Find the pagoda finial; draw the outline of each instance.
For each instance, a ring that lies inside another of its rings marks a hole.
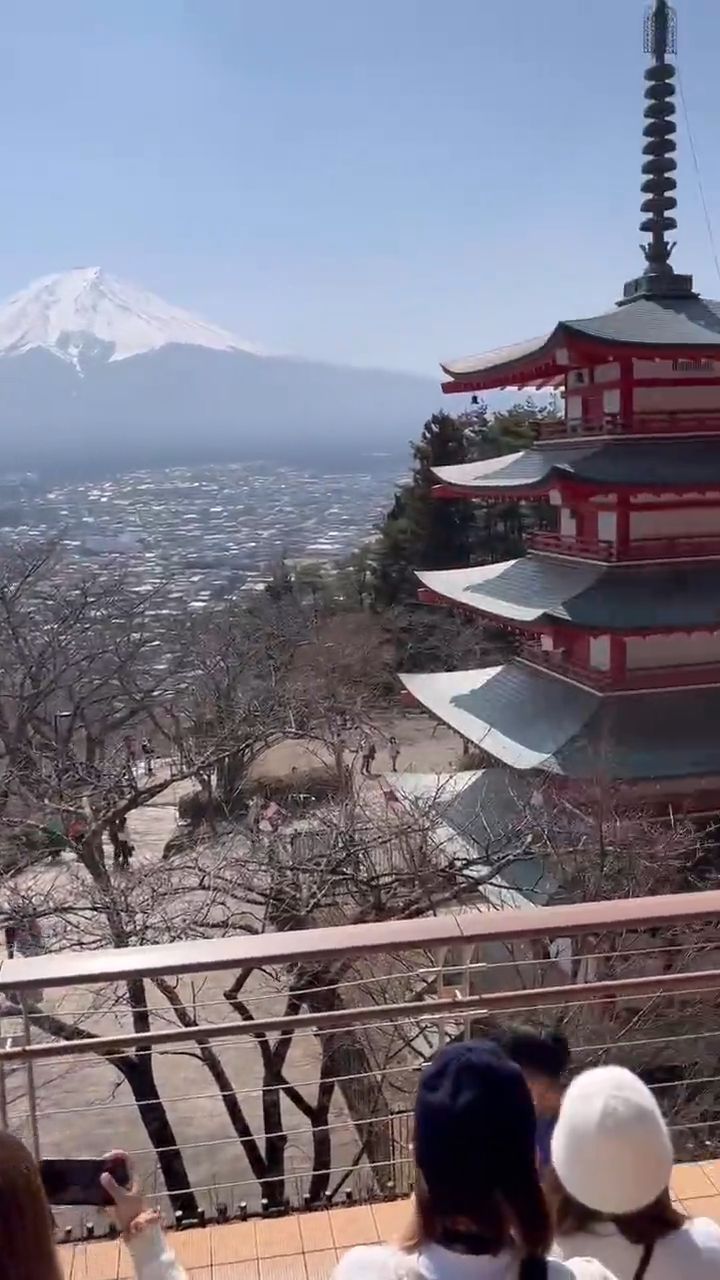
[[[638,297],[668,297],[687,296],[693,293],[692,277],[675,274],[670,261],[676,242],[667,240],[667,233],[678,229],[674,212],[677,208],[675,172],[677,168],[675,85],[676,67],[668,58],[677,53],[677,15],[667,0],[655,0],[645,13],[644,48],[653,60],[645,72],[645,118],[643,156],[642,210],[641,232],[649,234],[649,240],[641,246],[647,264],[643,276],[626,284],[623,301],[630,301]]]

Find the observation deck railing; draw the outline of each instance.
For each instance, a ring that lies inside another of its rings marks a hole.
[[[258,933],[183,943],[44,955],[4,961],[0,966],[0,1007],[4,1047],[0,1053],[0,1122],[21,1135],[41,1155],[93,1155],[118,1146],[129,1149],[150,1194],[182,1224],[275,1217],[297,1208],[322,1210],[344,1203],[384,1205],[408,1193],[411,1179],[411,1114],[417,1071],[438,1046],[452,1038],[499,1031],[509,1020],[566,1027],[578,1068],[612,1059],[644,1072],[668,1114],[680,1160],[709,1161],[715,1153],[720,1113],[720,891],[508,911],[486,909],[284,933]],[[59,1212],[59,1226],[76,1237],[88,1228],[75,1212]],[[89,1224],[98,1234],[108,1229],[98,1221]]]

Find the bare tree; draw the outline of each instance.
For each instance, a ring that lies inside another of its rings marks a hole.
[[[133,593],[126,582],[72,579],[58,592],[56,551],[5,566],[0,591],[0,638],[11,656],[0,678],[0,741],[3,754],[3,843],[59,817],[72,854],[49,876],[45,864],[10,865],[2,889],[5,917],[40,920],[46,948],[116,946],[428,915],[472,905],[501,905],[511,871],[553,880],[567,899],[617,896],[691,884],[704,856],[691,826],[657,829],[639,815],[619,815],[606,798],[589,805],[534,780],[503,824],[491,823],[483,805],[450,830],[441,782],[420,804],[399,805],[375,782],[361,782],[353,765],[357,740],[386,694],[387,641],[370,615],[329,617],[287,593],[259,598],[250,608],[220,607],[199,618],[180,616],[169,629],[159,593]],[[339,1094],[356,1133],[351,1166],[374,1165],[381,1186],[393,1178],[392,1119],[407,1112],[416,1067],[434,1047],[432,1026],[365,1027],[316,1034],[316,1083],[300,1088],[291,1068],[295,1036],[252,1031],[261,1114],[255,1122],[223,1052],[202,1035],[203,983],[137,980],[104,986],[82,1019],[46,1001],[31,1010],[35,1027],[52,1038],[91,1041],[109,1021],[142,1032],[168,1020],[198,1032],[191,1054],[210,1075],[227,1120],[265,1200],[279,1206],[288,1193],[287,1107],[309,1138],[310,1196],[334,1191],[331,1113]],[[424,998],[437,983],[438,957],[420,954],[378,962],[340,961],[234,973],[221,994],[229,1017],[255,1022],[259,1000],[274,999],[279,1013],[324,1013]],[[172,786],[195,777],[214,787],[215,821],[162,865],[141,851],[128,871],[108,866],[105,841]],[[253,788],[253,769],[274,744],[299,743],[335,775],[337,787],[278,832],[259,831],[243,819]],[[190,1213],[196,1206],[183,1152],[158,1085],[154,1054],[113,1054],[110,1065],[127,1082],[175,1203]],[[117,735],[149,726],[176,758],[153,779],[137,780]],[[622,955],[627,938],[592,940],[596,958]],[[548,954],[533,972],[553,982],[562,971]],[[526,955],[509,954],[519,985],[527,983]]]

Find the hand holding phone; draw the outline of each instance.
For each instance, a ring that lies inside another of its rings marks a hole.
[[[112,1212],[117,1225],[125,1233],[131,1226],[148,1208],[137,1183],[131,1174],[126,1153],[112,1152],[110,1158],[119,1158],[124,1164],[124,1170],[129,1175],[126,1183],[119,1183],[115,1177],[112,1169],[104,1172],[101,1176],[102,1185],[112,1203]]]
[[[112,1185],[121,1190],[129,1186],[130,1178],[127,1156],[121,1152],[113,1152],[99,1159],[82,1158],[78,1159],[45,1159],[40,1162],[40,1172],[46,1196],[50,1204],[57,1206],[86,1206],[109,1207],[116,1203],[115,1196],[105,1183],[104,1175],[110,1175]]]

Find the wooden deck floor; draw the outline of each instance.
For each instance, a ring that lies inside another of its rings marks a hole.
[[[260,1219],[171,1233],[172,1245],[190,1280],[327,1280],[340,1253],[353,1246],[390,1239],[397,1233],[406,1217],[406,1204],[401,1201],[367,1206],[358,1206],[264,1220]],[[83,1244],[60,1246],[67,1280],[125,1280],[133,1275],[130,1259],[121,1242],[101,1240]],[[700,1165],[677,1165],[673,1179],[673,1195],[689,1215],[710,1217],[720,1223],[720,1159]]]

